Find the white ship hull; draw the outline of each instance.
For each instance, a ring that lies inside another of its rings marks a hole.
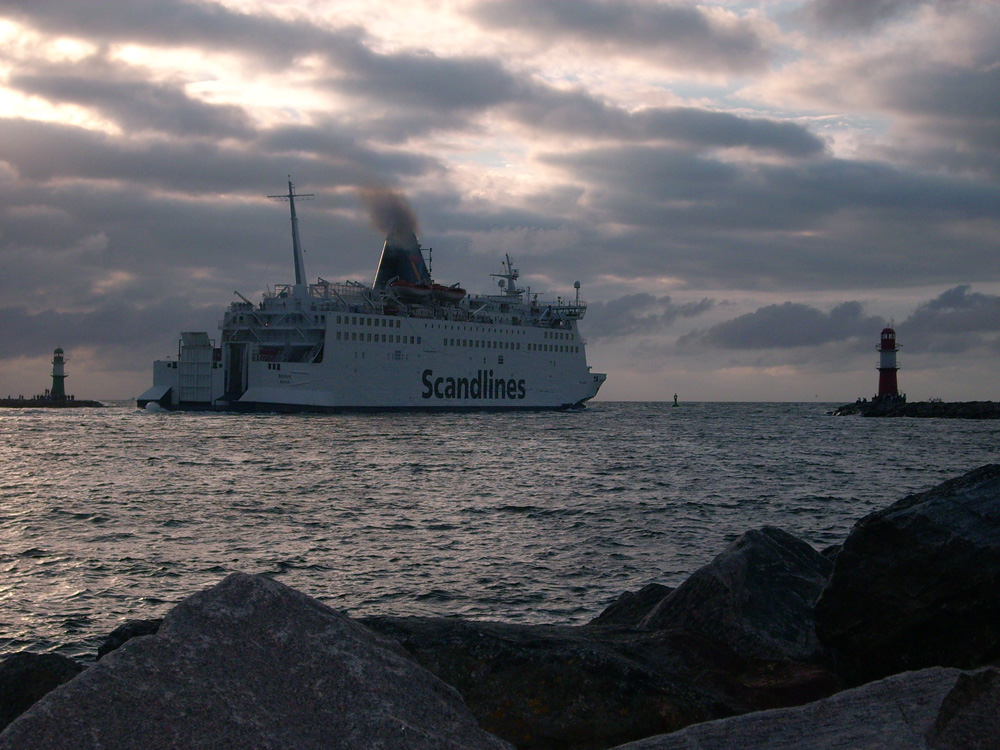
[[[374,285],[370,287],[355,282],[304,284],[300,276],[301,260],[295,235],[297,284],[279,286],[256,306],[245,298],[230,305],[221,324],[221,347],[203,333],[183,333],[177,359],[154,362],[154,385],[136,400],[141,408],[154,403],[166,409],[254,411],[459,410],[564,409],[578,407],[596,395],[606,376],[591,372],[586,363],[585,344],[576,326],[587,308],[581,301],[544,303],[516,286],[517,272],[507,261],[500,294],[449,299],[436,295],[420,299],[411,289],[431,283],[413,233],[389,233]],[[397,294],[399,273],[411,273],[406,296]],[[289,188],[294,228],[294,192]]]

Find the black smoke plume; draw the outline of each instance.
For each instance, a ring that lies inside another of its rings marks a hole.
[[[417,227],[416,215],[405,197],[390,188],[384,187],[370,187],[360,190],[361,197],[368,211],[373,225],[382,232],[388,234],[393,232],[402,233],[408,232],[416,235]]]

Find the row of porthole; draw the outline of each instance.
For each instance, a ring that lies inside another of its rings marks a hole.
[[[389,334],[346,332],[336,331],[336,340],[341,341],[360,341],[388,343],[417,344],[421,344],[421,337]]]

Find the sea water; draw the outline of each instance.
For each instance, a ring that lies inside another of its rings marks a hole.
[[[348,613],[453,616],[514,622],[582,624],[622,593],[654,581],[675,586],[746,530],[774,524],[821,549],[843,541],[856,519],[978,466],[1000,460],[1000,421],[832,417],[833,404],[601,403],[573,412],[304,415],[152,414],[127,406],[100,409],[0,410],[0,651],[52,651],[90,660],[104,635],[125,620],[161,616],[177,601],[237,571],[266,574]]]

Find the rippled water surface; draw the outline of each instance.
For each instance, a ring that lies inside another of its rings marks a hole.
[[[779,526],[820,548],[842,541],[854,521],[878,507],[999,458],[1000,424],[994,421],[834,418],[825,404],[724,404],[596,403],[585,411],[561,413],[302,416],[284,415],[149,414],[130,408],[0,411],[0,652],[47,649],[89,658],[104,635],[126,619],[159,616],[173,603],[237,570],[266,573],[351,614],[439,614],[522,622],[585,623],[620,593],[652,581],[676,585],[743,531],[766,524]]]

